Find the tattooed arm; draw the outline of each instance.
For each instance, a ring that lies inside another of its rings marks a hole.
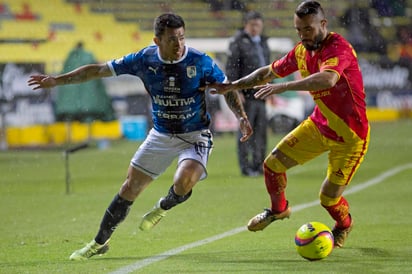
[[[247,140],[253,134],[253,130],[248,119],[247,115],[245,111],[239,95],[237,91],[231,91],[224,94],[225,100],[227,104],[231,110],[239,120],[239,126],[241,133],[242,131],[242,136],[240,139],[241,143]]]
[[[225,94],[231,91],[236,90],[250,89],[256,86],[260,85],[265,84],[272,81],[277,76],[271,72],[271,64],[257,69],[248,75],[230,83],[216,83],[210,84],[206,87],[208,88],[212,94]]]
[[[232,82],[232,87],[238,90],[240,90],[254,88],[255,86],[265,84],[271,81],[275,78],[276,78],[275,74],[272,73],[271,69],[271,65],[269,65],[257,69],[248,75],[241,78],[237,80]]]
[[[55,76],[43,75],[33,75],[29,77],[28,84],[29,86],[33,86],[32,89],[34,90],[42,88],[51,88],[59,85],[76,84],[99,78],[113,76],[107,64],[91,64],[89,65],[82,66],[70,72],[63,74]]]

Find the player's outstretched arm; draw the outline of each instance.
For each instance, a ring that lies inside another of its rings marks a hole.
[[[45,75],[33,75],[29,77],[28,84],[34,90],[40,89],[51,88],[59,85],[76,84],[99,78],[113,76],[107,64],[91,64],[89,65],[82,66],[70,72],[63,74],[55,76]]]
[[[210,84],[206,87],[210,90],[210,93],[215,94],[225,94],[234,90],[250,89],[258,85],[266,84],[271,81],[276,77],[271,70],[270,65],[268,65],[257,69],[250,74],[230,83],[216,83]]]
[[[327,89],[332,87],[336,85],[337,81],[339,80],[339,76],[336,72],[332,71],[323,71],[311,75],[307,77],[302,79],[285,82],[280,83],[272,84],[259,85],[254,87],[257,91],[254,96],[259,99],[264,99],[269,96],[273,94],[279,94],[285,91],[290,90],[300,90],[315,91]]]

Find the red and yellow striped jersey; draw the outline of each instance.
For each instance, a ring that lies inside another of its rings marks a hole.
[[[327,70],[335,72],[339,75],[339,79],[335,86],[326,90],[317,90],[309,91],[313,98],[316,104],[313,112],[310,117],[317,126],[323,135],[331,139],[344,142],[358,138],[364,139],[367,138],[369,126],[366,111],[365,93],[362,76],[357,59],[356,53],[348,41],[344,39],[341,35],[331,32],[323,42],[321,49],[317,51],[308,51],[300,42],[287,54],[282,58],[273,62],[271,66],[273,73],[279,77],[284,77],[298,70],[303,78],[315,73]]]

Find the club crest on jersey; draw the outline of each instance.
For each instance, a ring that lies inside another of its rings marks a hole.
[[[196,66],[189,66],[186,68],[187,76],[188,78],[192,78],[196,76]]]
[[[332,57],[334,58],[330,58],[323,63],[324,66],[337,66],[339,63],[339,59],[336,57]]]

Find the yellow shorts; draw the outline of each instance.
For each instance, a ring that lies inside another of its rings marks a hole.
[[[320,132],[311,119],[307,119],[280,141],[276,148],[298,163],[303,164],[329,150],[327,177],[331,183],[339,185],[348,185],[363,160],[368,148],[369,142],[369,133],[365,140],[357,138],[348,142],[339,142],[325,137]]]

